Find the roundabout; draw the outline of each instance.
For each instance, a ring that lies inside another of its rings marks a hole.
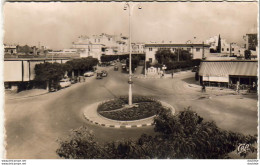
[[[114,106],[110,106],[114,104],[110,104],[118,100],[116,99],[112,99],[101,102],[94,103],[90,105],[85,107],[83,110],[84,118],[91,123],[105,127],[118,128],[132,128],[149,126],[153,125],[153,120],[156,115],[156,113],[152,113],[149,111],[144,112],[146,113],[140,113],[143,107],[144,108],[151,109],[147,103],[148,101],[154,105],[160,105],[162,109],[163,108],[171,109],[173,114],[175,113],[175,109],[169,104],[165,102],[157,100],[154,100],[149,98],[149,100],[146,99],[145,105],[139,102],[134,99],[134,103],[132,107],[127,106],[127,104],[115,104]],[[152,109],[155,110],[156,107]],[[137,111],[136,113],[134,112]]]

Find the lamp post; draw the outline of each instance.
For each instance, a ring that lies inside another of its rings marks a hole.
[[[132,82],[133,84],[132,77],[132,66],[131,55],[132,51],[131,44],[131,10],[132,10],[134,6],[131,6],[130,3],[126,2],[125,7],[124,5],[124,10],[127,10],[128,8],[129,14],[129,78],[128,82],[129,86],[129,95],[128,102],[129,106],[132,106]],[[140,5],[138,8],[138,9],[142,9]]]

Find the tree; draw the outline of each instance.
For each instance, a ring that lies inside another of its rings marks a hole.
[[[35,81],[42,81],[46,82],[47,86],[48,89],[49,87],[49,86],[53,85],[55,86],[53,87],[57,89],[58,88],[57,83],[63,78],[65,72],[64,71],[62,67],[62,64],[56,63],[51,63],[45,62],[47,63],[36,64],[35,69]]]
[[[167,146],[174,149],[175,153],[172,155],[168,155],[169,157],[176,158],[185,158],[214,159],[227,158],[229,153],[235,150],[240,143],[252,144],[256,143],[257,139],[256,135],[254,136],[248,135],[246,136],[242,134],[229,131],[222,130],[216,126],[214,122],[203,121],[203,119],[196,113],[191,110],[191,108],[188,108],[174,116],[168,111],[170,110],[160,112],[154,121],[155,125],[155,131],[163,134],[157,135],[166,140],[167,138]],[[254,152],[255,148],[251,145],[251,151]],[[245,156],[243,152],[241,156]]]
[[[154,136],[144,134],[136,140],[127,139],[113,142],[114,141],[101,145],[97,143],[92,133],[85,127],[81,127],[71,132],[70,136],[64,140],[60,140],[60,148],[56,151],[59,156],[63,158],[71,158],[90,159],[94,158],[115,159],[147,159],[158,158],[162,159],[169,158],[175,158],[182,159],[180,158],[201,159],[219,159],[228,158],[228,153],[234,151],[240,143],[255,144],[257,140],[257,136],[246,135],[248,136],[242,134],[223,130],[217,127],[215,123],[211,121],[203,121],[203,118],[196,113],[192,111],[190,107],[189,107],[175,115],[173,115],[170,109],[162,109],[158,110],[158,113],[154,120],[155,125],[154,130],[158,133]],[[250,145],[251,152],[257,151],[254,147]],[[246,156],[246,153],[241,153],[240,156]]]
[[[221,53],[221,38],[219,33],[218,44],[217,49],[217,53]]]
[[[65,67],[68,69],[68,72],[72,72],[70,71],[76,72],[78,76],[79,76],[85,72],[94,69],[92,68],[98,64],[98,60],[96,58],[88,57],[87,58],[75,59],[68,61],[65,63],[69,66]]]
[[[60,148],[56,150],[56,152],[61,158],[72,159],[98,159],[105,158],[106,156],[105,150],[98,144],[94,138],[94,136],[88,128],[84,126],[83,126],[79,128],[71,131],[69,136],[65,139],[61,140],[60,138],[58,141],[60,144]]]
[[[137,56],[132,56],[131,59],[132,65],[131,63],[132,71],[133,73],[135,71],[135,67],[136,69],[138,65],[140,60]],[[129,59],[126,59],[126,66],[129,67]]]
[[[245,59],[251,59],[251,51],[249,50],[245,50],[244,55],[245,55]]]
[[[169,48],[165,49],[159,49],[157,52],[156,50],[155,57],[158,62],[158,63],[163,64],[164,64],[169,61],[170,61],[175,58],[174,55]]]

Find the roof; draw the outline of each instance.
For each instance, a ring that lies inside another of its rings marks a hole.
[[[202,62],[201,63],[199,73],[200,76],[207,76],[224,77],[228,77],[229,75],[240,76],[257,76],[258,64],[258,62],[256,61],[204,61]]]
[[[145,47],[204,47],[202,46],[206,47],[210,47],[210,45],[204,44],[145,44]]]

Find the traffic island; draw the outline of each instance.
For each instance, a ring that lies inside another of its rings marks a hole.
[[[101,102],[95,103],[91,105],[84,108],[84,117],[90,122],[94,124],[106,127],[115,128],[133,128],[149,126],[153,125],[153,120],[158,111],[165,109],[171,109],[172,113],[175,114],[175,109],[169,104],[162,101],[156,100],[152,98],[141,96],[133,96],[133,106],[128,106],[128,97],[121,97],[114,99],[108,100]]]

